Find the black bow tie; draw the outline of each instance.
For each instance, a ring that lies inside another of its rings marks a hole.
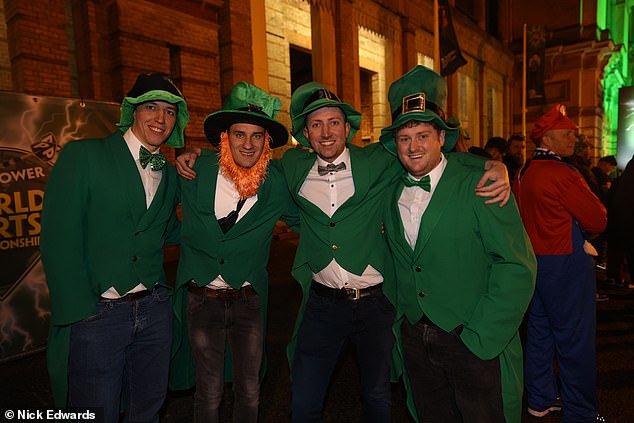
[[[331,172],[336,172],[347,169],[346,168],[346,163],[342,162],[336,165],[332,163],[330,163],[325,166],[318,165],[318,174],[321,176],[325,175]]]
[[[225,234],[236,224],[239,213],[245,202],[247,198],[240,198],[239,202],[238,202],[235,210],[231,211],[228,215],[217,220],[222,230]]]

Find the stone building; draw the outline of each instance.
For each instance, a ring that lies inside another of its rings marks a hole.
[[[252,82],[280,97],[284,103],[280,119],[289,125],[288,107],[292,89],[309,80],[321,81],[364,113],[363,127],[354,140],[358,145],[377,141],[381,128],[390,123],[387,89],[390,83],[418,63],[434,67],[434,2],[430,0],[179,0],[4,0],[0,2],[0,89],[16,92],[119,102],[138,73],[157,69],[171,74],[186,96],[193,117],[186,131],[188,145],[203,145],[202,120],[209,113],[217,109],[233,84],[241,80]],[[565,102],[585,133],[594,140],[599,151],[604,130],[601,77],[618,48],[607,33],[598,31],[597,0],[562,1],[553,6],[551,1],[487,0],[450,0],[457,38],[467,63],[448,78],[448,114],[458,116],[472,136],[472,145],[483,145],[489,137],[521,133],[521,48],[517,49],[523,22],[551,25],[564,41],[547,47],[546,88],[549,100]],[[528,110],[528,128],[542,109],[534,106]],[[581,4],[582,12],[570,12]]]

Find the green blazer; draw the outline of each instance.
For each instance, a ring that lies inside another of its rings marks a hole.
[[[299,218],[297,209],[290,196],[278,161],[272,161],[269,166],[268,173],[257,194],[257,202],[225,235],[217,222],[218,217],[214,213],[216,185],[219,169],[216,154],[212,156],[200,156],[195,163],[196,179],[189,181],[181,178],[182,207],[183,217],[181,239],[181,251],[174,297],[174,308],[175,314],[170,385],[171,389],[188,389],[196,383],[187,333],[187,282],[194,279],[200,286],[204,286],[221,274],[226,282],[233,287],[239,289],[244,281],[249,281],[260,296],[262,319],[266,322],[268,291],[268,265],[271,239],[275,224],[281,217],[294,230],[298,229]],[[227,354],[226,370],[230,370],[230,356]],[[226,379],[231,380],[230,371],[225,371]]]
[[[384,275],[383,292],[396,305],[396,291],[391,262],[382,228],[382,219],[386,190],[393,186],[404,172],[400,162],[379,143],[374,143],[362,148],[348,144],[355,191],[354,195],[338,208],[333,216],[329,217],[311,202],[299,195],[299,191],[317,158],[316,154],[300,149],[292,149],[287,151],[282,159],[282,165],[291,195],[299,207],[301,220],[301,236],[293,266],[292,274],[302,287],[303,295],[294,332],[287,350],[289,363],[292,363],[297,333],[301,323],[313,273],[320,272],[334,257],[341,266],[351,272],[360,275],[369,264]],[[476,169],[482,174],[485,159],[468,154],[449,154],[451,158]],[[394,363],[395,368],[401,367],[398,363]]]
[[[51,328],[48,341],[48,363],[56,405],[61,407],[66,405],[67,362],[71,325],[95,314],[96,306],[101,294],[113,285],[119,292],[127,292],[141,282],[150,289],[157,283],[167,286],[163,265],[163,247],[166,242],[178,242],[180,224],[174,211],[179,197],[175,168],[168,163],[163,169],[162,179],[150,208],[146,209],[144,188],[136,165],[121,132],[117,131],[106,138],[70,142],[64,147],[48,180],[43,206],[40,250],[50,294],[51,308]]]
[[[388,193],[386,200],[385,229],[397,276],[397,319],[395,326],[400,354],[400,324],[404,318],[415,324],[424,314],[447,333],[460,325],[465,325],[460,337],[465,345],[477,356],[485,360],[500,357],[505,414],[508,422],[519,422],[521,415],[522,387],[522,353],[518,329],[533,293],[536,273],[536,260],[513,198],[504,208],[497,205],[485,205],[483,199],[474,195],[473,190],[481,176],[480,172],[449,159],[428,207],[423,215],[415,250],[406,241],[398,204],[403,188],[403,183],[396,184]],[[411,412],[415,416],[411,394],[408,403]],[[405,383],[409,393],[409,380],[405,374]]]
[[[301,235],[292,270],[292,274],[302,287],[303,297],[292,338],[288,348],[288,357],[291,364],[298,332],[308,295],[312,274],[320,271],[334,258],[342,266],[350,272],[360,275],[369,264],[383,274],[385,259],[388,252],[381,225],[382,203],[385,190],[402,172],[402,168],[397,160],[386,151],[382,145],[376,143],[363,148],[348,144],[355,191],[353,196],[338,208],[330,218],[315,205],[298,194],[308,173],[316,161],[317,154],[300,149],[289,149],[282,158],[282,165],[291,195],[299,207],[301,219]],[[383,289],[388,298],[392,299],[391,285],[386,279]]]

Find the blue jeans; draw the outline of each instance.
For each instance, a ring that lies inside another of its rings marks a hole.
[[[297,343],[291,370],[291,387],[292,399],[291,404],[292,422],[297,423],[320,422],[325,398],[332,374],[346,345],[351,342],[356,348],[362,397],[362,422],[389,422],[390,418],[391,395],[390,374],[391,352],[394,342],[394,338],[391,327],[395,317],[394,307],[381,291],[356,301],[328,298],[320,296],[311,289],[302,322],[297,337]]]
[[[504,423],[505,419],[503,409],[501,378],[499,359],[482,360],[470,351],[461,340],[458,328],[448,333],[431,323],[419,322],[413,325],[406,320],[401,324],[401,330],[405,368],[410,384],[417,414],[421,422],[464,423]]]
[[[71,340],[69,360],[69,403],[71,407],[90,407],[103,408],[105,423],[119,422],[120,402],[122,398],[126,422],[159,422],[158,414],[166,396],[172,334],[172,311],[167,288],[157,287],[150,295],[135,301],[103,301],[98,303],[95,315],[73,325],[71,332]]]
[[[233,388],[234,394],[233,421],[242,423],[257,422],[260,390],[259,376],[263,355],[264,327],[260,312],[260,299],[259,295],[245,296],[235,300],[226,300],[199,295],[189,292],[188,297],[188,324],[189,336],[196,375],[196,390],[194,396],[194,422],[214,423],[219,421],[219,409],[223,395],[225,362],[225,352],[228,344],[231,356],[233,372]]]

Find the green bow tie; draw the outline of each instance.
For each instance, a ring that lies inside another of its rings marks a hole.
[[[140,149],[139,156],[140,164],[144,170],[150,162],[151,170],[156,171],[161,170],[165,165],[167,161],[164,155],[159,151],[154,154],[150,153],[145,147],[141,146]]]
[[[404,181],[405,186],[410,187],[417,186],[428,192],[429,192],[431,188],[431,184],[429,175],[424,176],[421,180],[416,180],[412,179],[409,175],[405,175],[403,178],[403,183]]]

